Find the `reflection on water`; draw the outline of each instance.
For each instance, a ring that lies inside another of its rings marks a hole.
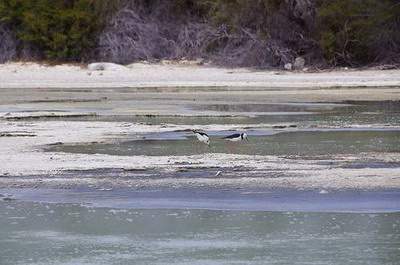
[[[149,155],[153,156],[164,155],[189,155],[205,153],[225,153],[259,155],[306,155],[310,156],[317,155],[356,154],[363,152],[400,152],[400,131],[396,130],[392,131],[388,130],[365,131],[357,130],[334,130],[332,131],[301,131],[285,132],[272,135],[264,135],[272,132],[263,132],[249,131],[249,141],[240,143],[232,143],[222,139],[223,134],[210,132],[211,140],[211,144],[209,148],[203,144],[199,143],[191,133],[162,133],[155,135],[147,135],[147,139],[108,144],[99,143],[75,145],[59,145],[49,148],[48,151],[58,151],[78,153],[98,153],[116,155]],[[226,135],[232,132],[225,132]]]
[[[206,110],[222,112],[321,112],[325,113],[334,112],[339,112],[343,114],[355,112],[363,112],[367,111],[372,112],[381,112],[385,113],[394,112],[400,112],[400,101],[359,101],[351,100],[340,103],[281,103],[277,104],[271,103],[257,104],[253,103],[241,104],[237,103],[233,104],[231,103],[205,104],[192,106],[193,109],[200,110]]]
[[[205,264],[396,264],[400,258],[400,213],[365,214],[347,213],[297,213],[190,210],[149,210],[98,208],[90,208],[67,204],[48,204],[13,202],[0,202],[0,265],[21,264]]]
[[[230,124],[243,124],[288,123],[296,123],[301,127],[305,127],[318,125],[331,126],[348,126],[352,124],[383,124],[400,125],[400,116],[396,113],[386,113],[366,111],[367,112],[355,112],[353,108],[347,112],[317,113],[305,115],[299,115],[294,112],[290,115],[278,114],[274,115],[240,116],[174,116],[168,115],[164,116],[144,115],[104,115],[80,117],[50,117],[42,118],[42,120],[56,120],[81,121],[99,121],[122,122],[143,123],[156,125],[168,123],[169,124],[187,125]]]
[[[195,105],[190,108],[197,110],[202,110],[222,112],[232,112],[236,113],[239,112],[256,113],[260,112],[265,113],[292,113],[290,112],[299,113],[322,112],[334,110],[338,110],[342,107],[350,106],[351,105],[339,104],[333,104],[325,103],[321,104],[315,103],[285,103],[275,104],[271,103],[267,104],[248,104],[237,104],[211,104]]]
[[[341,126],[347,126],[353,124],[383,124],[400,125],[400,101],[351,101],[340,103],[296,103],[266,104],[222,104],[186,104],[179,103],[172,105],[180,109],[175,115],[161,112],[160,115],[134,113],[134,115],[130,114],[128,110],[120,112],[124,107],[134,106],[140,109],[141,104],[137,102],[123,101],[115,101],[111,106],[101,102],[82,102],[77,106],[75,102],[73,107],[63,108],[56,104],[52,109],[48,102],[42,107],[36,103],[25,106],[23,104],[0,106],[0,110],[5,112],[16,111],[66,111],[95,113],[99,115],[78,117],[50,117],[36,118],[42,120],[97,121],[127,122],[153,124],[161,124],[165,123],[186,125],[201,124],[249,124],[272,123],[296,123],[301,127],[320,125]],[[166,102],[158,102],[161,106]]]

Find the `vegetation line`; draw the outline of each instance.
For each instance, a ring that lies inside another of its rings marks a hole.
[[[183,59],[199,59],[213,64],[232,67],[238,66],[264,68],[278,67],[293,68],[302,68],[306,65],[313,67],[349,66],[354,67],[381,64],[396,68],[400,63],[400,5],[399,0],[219,0],[31,0],[0,0],[0,63],[12,60],[46,60],[56,62],[76,62],[107,61],[119,63],[130,63],[141,60],[154,61],[166,59],[178,60]]]

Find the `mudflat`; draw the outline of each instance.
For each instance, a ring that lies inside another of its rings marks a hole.
[[[377,70],[313,73],[301,73],[237,70],[196,66],[138,64],[107,71],[91,71],[75,66],[46,66],[14,63],[1,66],[0,113],[0,161],[1,187],[26,187],[67,188],[84,186],[101,189],[105,187],[175,187],[246,188],[262,187],[266,189],[279,188],[310,189],[391,189],[400,187],[400,121],[399,117],[400,77],[398,70],[382,71]],[[220,138],[235,132],[247,132],[250,138],[248,143],[228,143]],[[196,141],[191,129],[202,129],[210,134],[212,144],[209,148]]]

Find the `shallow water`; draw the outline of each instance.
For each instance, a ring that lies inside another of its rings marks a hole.
[[[328,159],[317,163],[326,165],[326,172],[340,172],[335,180],[344,178],[355,185],[346,190],[325,190],[328,183],[322,181],[325,175],[317,176],[320,183],[315,187],[287,188],[294,179],[303,177],[301,168],[293,170],[283,189],[248,184],[256,178],[285,178],[285,167],[277,169],[277,164],[272,163],[266,172],[249,172],[244,168],[237,172],[234,164],[229,168],[186,168],[183,162],[178,170],[143,169],[141,165],[131,165],[121,168],[63,171],[48,175],[15,177],[15,183],[24,185],[32,177],[34,189],[14,189],[0,190],[0,260],[0,265],[23,264],[47,265],[54,264],[316,264],[398,264],[400,257],[400,209],[399,190],[365,190],[350,178],[375,176],[383,170],[392,176],[382,175],[383,181],[389,182],[397,180],[400,162],[387,156],[379,160],[377,154],[398,154],[400,150],[400,103],[396,101],[369,102],[360,101],[325,103],[289,102],[277,104],[265,95],[249,97],[245,95],[186,93],[144,95],[111,89],[71,91],[61,89],[49,98],[44,90],[37,91],[22,101],[0,106],[0,112],[32,112],[44,110],[63,114],[71,112],[96,113],[97,115],[74,117],[35,117],[1,121],[31,123],[47,121],[83,121],[89,126],[92,121],[143,123],[150,125],[171,124],[186,125],[188,129],[195,125],[253,125],[266,124],[265,128],[246,128],[250,142],[230,143],[220,138],[237,131],[207,131],[211,137],[211,148],[199,143],[191,132],[177,132],[137,134],[106,135],[113,143],[94,143],[60,144],[42,147],[47,151],[115,155],[177,156],[210,153],[261,155],[305,159]],[[91,186],[75,190],[69,185],[76,180],[90,180]],[[46,190],[39,188],[44,183],[57,182],[66,189]],[[152,186],[153,182],[166,178],[187,181],[176,184],[172,181],[163,186]],[[210,185],[196,186],[193,182],[206,179],[214,180]],[[341,160],[342,154],[356,157],[355,162]],[[8,193],[18,200],[3,199],[1,195]],[[6,182],[14,177],[12,173],[1,178]],[[231,180],[240,180],[233,185]],[[120,186],[112,186],[118,181]]]
[[[367,103],[364,102],[352,104],[331,104],[327,103],[321,104],[314,103],[292,104],[279,104],[279,109],[271,109],[272,104],[264,104],[240,105],[235,109],[236,104],[224,105],[225,104],[213,105],[206,105],[214,108],[200,112],[197,109],[206,107],[203,105],[188,105],[179,112],[172,115],[167,112],[155,115],[150,113],[146,114],[135,113],[131,114],[118,105],[105,111],[103,105],[84,108],[75,106],[64,108],[47,106],[41,107],[33,104],[21,107],[21,104],[13,105],[0,106],[0,111],[8,112],[12,111],[19,112],[29,112],[40,111],[61,112],[67,114],[71,111],[91,114],[95,113],[98,115],[91,115],[75,117],[47,117],[43,118],[37,117],[31,119],[38,120],[101,121],[112,121],[141,123],[152,124],[162,124],[166,123],[183,125],[224,124],[231,124],[290,123],[296,123],[299,127],[322,126],[349,126],[353,124],[363,124],[400,125],[400,103],[398,102],[384,104],[380,101]],[[130,105],[129,102],[122,105],[126,107]],[[265,111],[256,111],[260,109]],[[31,120],[27,118],[24,120]]]
[[[186,105],[184,109],[195,115],[197,111],[207,111],[216,116],[165,116],[141,115],[130,116],[125,114],[117,115],[104,115],[69,119],[75,120],[98,121],[123,121],[150,124],[178,124],[186,126],[208,124],[246,124],[250,125],[249,129],[244,129],[250,137],[250,141],[242,144],[229,144],[221,138],[237,131],[206,131],[211,137],[211,147],[207,148],[197,142],[193,134],[185,132],[152,133],[138,136],[142,139],[137,141],[138,135],[126,135],[124,139],[111,144],[95,143],[87,144],[54,146],[45,150],[78,153],[94,153],[118,155],[188,155],[208,153],[226,153],[256,155],[292,155],[307,156],[346,154],[355,154],[363,152],[400,152],[400,130],[392,126],[400,126],[400,102],[394,101],[351,101],[339,103],[300,103],[260,104],[238,104],[230,103]],[[272,128],[263,130],[251,128],[250,126],[264,124]],[[235,113],[239,115],[234,117],[224,116],[217,116],[225,113]],[[285,128],[278,128],[283,123]]]
[[[189,188],[185,187],[143,188],[129,188],[123,187],[110,189],[81,188],[73,189],[0,189],[0,194],[6,194],[10,198],[20,201],[30,201],[46,203],[64,203],[79,204],[99,208],[103,207],[125,209],[199,209],[233,211],[267,211],[286,212],[291,211],[302,212],[381,213],[400,212],[400,190],[353,191],[355,190],[339,191],[320,189],[297,190],[289,189],[268,189],[261,187],[251,188],[223,189],[204,187]],[[180,178],[195,178],[196,174],[187,172],[188,173]]]
[[[381,129],[377,130],[365,130],[345,129],[335,130],[314,130],[302,131],[296,130],[284,132],[252,130],[247,132],[249,136],[249,141],[244,141],[240,143],[234,143],[221,139],[225,136],[235,132],[234,131],[218,132],[209,132],[211,142],[210,147],[198,142],[195,138],[192,133],[179,132],[147,134],[142,137],[145,139],[108,144],[98,143],[74,145],[59,145],[46,149],[50,151],[94,154],[95,153],[115,155],[147,155],[151,156],[178,155],[190,155],[206,153],[225,153],[255,155],[295,155],[308,156],[346,154],[357,154],[363,152],[400,152],[400,130]]]
[[[152,210],[93,208],[70,204],[57,204],[10,202],[1,202],[0,210],[0,265],[29,264],[223,264],[396,264],[400,257],[400,213],[364,214],[348,213],[262,212],[191,210]]]

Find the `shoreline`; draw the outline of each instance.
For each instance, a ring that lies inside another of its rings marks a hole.
[[[400,70],[384,70],[368,69],[356,70],[352,69],[348,70],[343,69],[326,72],[293,72],[278,70],[255,70],[244,68],[224,68],[208,66],[173,64],[153,64],[137,63],[126,66],[111,67],[101,71],[94,71],[74,65],[65,65],[48,66],[35,63],[14,63],[0,64],[0,89],[21,88],[116,88],[148,88],[167,87],[171,88],[222,87],[255,87],[261,90],[269,88],[281,88],[300,89],[309,88],[316,89],[320,88],[361,87],[393,87],[400,86]]]

